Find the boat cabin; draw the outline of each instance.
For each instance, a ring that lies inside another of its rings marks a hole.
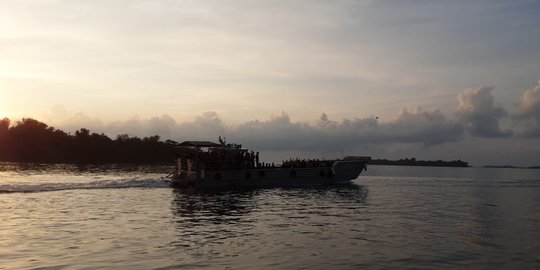
[[[220,144],[208,141],[186,141],[179,144],[176,149],[176,170],[178,171],[225,170],[248,169],[252,169],[259,166],[259,153],[245,149],[239,144],[227,144],[220,138]]]

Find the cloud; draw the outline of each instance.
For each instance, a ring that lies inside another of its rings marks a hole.
[[[522,99],[519,105],[519,111],[516,116],[516,119],[520,122],[521,126],[521,130],[520,134],[525,136],[534,137],[540,137],[540,80],[535,86],[525,91],[522,96]]]
[[[263,121],[255,120],[233,125],[227,125],[216,112],[206,112],[192,121],[182,122],[176,122],[169,114],[145,119],[136,116],[124,121],[117,121],[105,124],[99,119],[88,116],[80,112],[74,113],[56,126],[67,131],[72,132],[83,127],[98,133],[103,132],[113,138],[119,134],[142,137],[158,134],[164,139],[183,140],[215,140],[219,136],[226,136],[230,142],[242,143],[247,146],[263,150],[295,150],[308,151],[315,150],[319,151],[355,147],[360,147],[370,144],[401,143],[410,143],[430,146],[460,140],[463,135],[463,130],[459,122],[446,116],[439,111],[426,111],[419,107],[403,109],[395,120],[381,124],[377,118],[372,116],[363,118],[333,120],[324,112],[318,120],[311,122],[293,121],[286,112]]]
[[[451,119],[438,110],[430,111],[424,111],[420,106],[407,109],[403,109],[398,116],[397,120],[388,124],[387,124],[385,132],[389,138],[393,138],[394,139],[389,141],[408,142],[420,142],[426,145],[431,145],[457,141],[463,137],[463,129],[460,123],[453,119]]]
[[[67,109],[62,105],[58,104],[51,107],[50,113],[45,114],[42,116],[47,123],[52,126],[59,127],[66,132],[70,132],[73,133],[77,130],[81,128],[86,128],[92,130],[104,130],[105,125],[101,119],[94,117],[89,116],[81,112],[77,112]]]
[[[53,119],[60,119],[64,120],[69,117],[71,116],[71,112],[69,111],[62,105],[57,104],[52,107],[51,110],[49,117]]]
[[[140,118],[139,116],[134,116],[129,119],[124,121],[116,121],[108,124],[104,127],[105,133],[109,135],[113,134],[117,135],[122,134],[127,134],[131,136],[143,136],[147,134],[148,129],[143,126],[149,121]]]
[[[386,123],[381,123],[374,117],[347,119],[336,121],[330,120],[325,112],[314,124],[291,121],[290,117],[284,111],[280,116],[274,117],[266,121],[250,121],[237,126],[230,130],[231,135],[250,145],[255,145],[262,149],[273,150],[333,150],[345,147],[359,147],[369,144],[400,143],[417,143],[427,146],[460,140],[463,134],[463,129],[459,123],[448,118],[439,111],[425,111],[418,107],[410,109],[402,109],[396,120]]]
[[[227,134],[227,127],[217,113],[213,112],[206,112],[196,118],[193,122],[183,122],[178,124],[174,129],[176,132],[175,139],[180,140],[207,140],[216,141],[218,137]]]
[[[114,136],[120,134],[127,134],[131,136],[141,136],[159,135],[163,137],[169,137],[174,136],[175,132],[174,128],[177,124],[175,120],[167,114],[160,116],[152,117],[148,119],[143,119],[137,116],[132,117],[126,121],[116,121],[111,123],[104,126],[104,133],[110,134]]]
[[[172,117],[166,114],[149,118],[134,116],[127,120],[104,123],[100,119],[56,105],[51,114],[59,119],[53,126],[72,133],[79,128],[89,128],[91,132],[104,133],[114,139],[118,133],[141,137],[159,134],[163,140],[169,139],[177,141],[192,140],[207,140],[216,141],[218,136],[225,136],[229,143],[242,143],[244,147],[263,152],[266,161],[276,161],[290,157],[321,157],[334,158],[343,153],[369,155],[379,158],[387,158],[394,159],[412,157],[428,159],[460,159],[469,161],[473,164],[521,164],[536,165],[535,157],[540,153],[537,145],[539,130],[540,86],[536,85],[523,93],[523,97],[519,107],[519,114],[510,119],[527,123],[525,132],[516,134],[528,134],[530,138],[504,136],[512,133],[499,128],[499,121],[507,115],[506,111],[495,106],[490,87],[481,87],[464,90],[458,97],[459,103],[456,114],[446,114],[438,110],[426,110],[419,106],[403,108],[392,121],[381,122],[375,117],[333,119],[328,113],[322,113],[319,118],[312,121],[296,121],[286,112],[261,120],[253,120],[235,124],[227,124],[218,113],[211,111],[203,113],[192,120],[179,122]],[[509,159],[500,153],[519,154],[519,158]]]
[[[73,132],[81,128],[86,128],[92,130],[101,130],[105,127],[103,121],[98,118],[91,117],[81,112],[77,112],[64,120],[62,124],[65,127],[66,131]]]
[[[501,108],[495,107],[491,91],[494,87],[482,86],[484,87],[472,88],[467,89],[458,95],[459,106],[458,109],[458,117],[464,124],[465,128],[471,135],[481,137],[497,137],[512,136],[512,130],[502,130],[499,126],[499,120],[507,116],[507,112]]]
[[[467,131],[473,137],[506,137],[512,135],[512,131],[500,129],[499,121],[508,115],[505,110],[494,105],[494,99],[491,93],[492,87],[469,88],[458,95],[459,103],[456,114],[447,115],[438,110],[425,110],[418,106],[403,108],[393,121],[381,122],[375,117],[333,119],[323,112],[319,119],[309,122],[295,121],[285,112],[264,120],[252,120],[235,124],[226,124],[218,114],[212,111],[206,112],[191,121],[178,122],[168,114],[149,118],[143,118],[136,116],[124,121],[117,121],[105,124],[99,119],[90,117],[80,112],[74,113],[62,107],[55,107],[56,115],[63,115],[64,121],[57,126],[71,132],[83,127],[98,133],[102,132],[114,138],[117,134],[126,134],[139,137],[155,135],[178,141],[187,140],[214,140],[219,136],[225,136],[232,142],[241,143],[249,147],[265,150],[279,151],[286,150],[311,151],[335,151],[342,148],[361,148],[367,145],[412,144],[428,147],[461,141]],[[525,92],[522,103],[521,117],[532,119],[538,123],[537,113],[540,107],[538,86]]]
[[[176,126],[176,121],[170,116],[166,114],[158,117],[153,117],[148,120],[147,125],[147,129],[149,133],[159,134],[162,136],[171,136],[173,133],[172,127]]]
[[[80,112],[74,113],[62,107],[54,107],[53,114],[64,120],[57,126],[71,132],[83,127],[88,128],[93,132],[104,133],[114,138],[119,134],[126,134],[140,137],[158,135],[165,139],[180,141],[187,140],[215,140],[219,136],[225,136],[232,142],[241,143],[247,147],[267,151],[301,151],[305,152],[316,151],[336,152],[340,149],[362,149],[382,147],[417,147],[430,148],[463,141],[466,133],[478,138],[489,137],[506,137],[512,135],[512,131],[500,129],[499,121],[508,115],[505,110],[494,105],[494,99],[491,93],[493,87],[468,88],[457,96],[459,102],[456,114],[445,114],[439,110],[426,110],[419,106],[403,108],[392,121],[382,122],[376,117],[332,119],[328,114],[322,113],[320,117],[312,121],[295,121],[285,112],[264,120],[252,120],[235,124],[226,124],[219,114],[212,111],[206,112],[191,121],[178,122],[172,117],[166,114],[149,118],[133,117],[127,120],[104,123],[100,120],[86,115]],[[524,92],[520,117],[531,120],[538,125],[539,97],[539,85]]]

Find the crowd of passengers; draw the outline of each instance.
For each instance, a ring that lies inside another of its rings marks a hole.
[[[275,163],[261,163],[259,160],[259,152],[249,151],[211,151],[207,152],[200,152],[198,156],[201,163],[204,164],[205,169],[210,170],[235,169],[253,169],[258,168],[262,169],[271,168],[276,168]],[[302,168],[325,167],[331,167],[334,161],[333,160],[307,159],[302,159],[296,158],[282,161],[281,168]]]
[[[259,162],[259,152],[249,151],[210,151],[208,152],[201,152],[199,156],[200,161],[205,164],[206,169],[214,170],[225,169],[251,169],[262,166]]]
[[[324,167],[331,167],[334,161],[330,160],[308,159],[300,159],[296,158],[298,159],[290,159],[282,162],[282,168],[303,168]]]

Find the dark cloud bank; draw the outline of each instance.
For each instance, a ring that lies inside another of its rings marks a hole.
[[[468,89],[458,95],[458,105],[455,112],[447,115],[438,110],[424,110],[420,107],[402,109],[395,120],[388,122],[382,122],[375,117],[333,120],[324,112],[316,122],[294,122],[286,112],[262,121],[256,120],[234,125],[226,125],[216,112],[207,112],[190,122],[176,122],[172,117],[165,115],[148,119],[134,118],[124,121],[105,124],[101,121],[79,113],[68,118],[60,128],[72,131],[81,127],[86,127],[98,132],[104,132],[109,135],[126,134],[137,136],[160,135],[163,139],[181,140],[215,140],[219,136],[225,136],[232,142],[237,142],[254,149],[270,152],[317,154],[339,153],[345,149],[350,153],[374,155],[406,156],[423,153],[426,158],[466,159],[470,157],[474,160],[496,163],[505,162],[504,156],[506,152],[518,151],[523,146],[515,141],[537,140],[540,135],[540,86],[538,85],[525,91],[515,115],[511,115],[504,109],[496,105],[491,92],[493,88],[486,86]],[[532,163],[535,156],[540,156],[540,149],[528,148],[529,153],[522,153],[522,158],[519,162]],[[512,120],[512,128],[502,128],[500,122],[505,118]],[[499,159],[489,156],[493,154],[499,155]],[[514,145],[510,150],[507,145]]]

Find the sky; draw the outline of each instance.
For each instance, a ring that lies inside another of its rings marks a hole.
[[[239,1],[35,0],[0,0],[0,116],[15,120],[29,116],[71,133],[82,127],[112,136],[125,133],[138,136],[159,135],[164,139],[183,140],[205,139],[214,140],[221,135],[267,154],[269,161],[293,156],[332,157],[344,155],[370,155],[377,158],[461,159],[474,164],[540,166],[540,0],[504,1],[384,1]]]

